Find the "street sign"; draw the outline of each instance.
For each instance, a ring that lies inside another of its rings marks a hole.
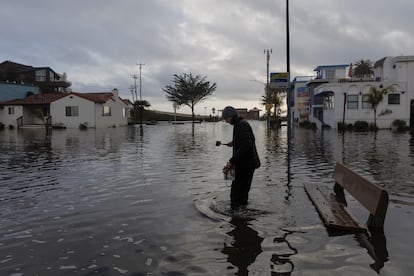
[[[287,72],[278,72],[274,73],[270,73],[270,85],[274,87],[279,88],[287,89],[288,87],[288,82],[289,76]]]

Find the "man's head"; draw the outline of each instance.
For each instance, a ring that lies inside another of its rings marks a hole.
[[[222,112],[222,118],[228,123],[233,124],[232,119],[238,116],[236,109],[231,106],[228,106],[224,108]]]

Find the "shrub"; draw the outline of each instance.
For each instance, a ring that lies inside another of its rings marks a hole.
[[[311,122],[307,120],[303,122],[301,122],[300,121],[299,126],[307,129],[317,129],[317,127],[316,123],[311,123]]]
[[[4,124],[0,122],[0,130],[4,130],[5,129],[5,125]]]
[[[363,121],[356,121],[354,124],[353,129],[358,132],[368,131],[370,128],[369,124],[367,123],[369,122]]]
[[[347,126],[346,124],[342,122],[338,122],[337,127],[339,131],[342,131],[347,130]]]
[[[407,130],[410,128],[405,124],[407,123],[403,120],[401,120],[397,119],[392,122],[392,129],[397,132],[402,132]]]
[[[86,130],[88,127],[86,123],[82,123],[79,125],[79,129],[82,130]]]
[[[373,131],[377,131],[379,129],[374,123],[370,123],[369,126],[369,130]]]
[[[349,123],[348,124],[346,123],[338,122],[338,131],[353,131],[354,129],[354,128],[353,124]]]
[[[14,125],[11,125],[11,124],[7,127],[11,130],[14,129]]]

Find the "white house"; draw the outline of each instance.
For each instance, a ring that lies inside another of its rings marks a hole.
[[[412,127],[414,127],[414,56],[400,56],[396,57],[386,57],[376,62],[374,66],[374,78],[338,78],[330,79],[329,82],[317,86],[314,90],[315,97],[323,97],[323,114],[318,118],[311,116],[309,120],[336,128],[339,122],[352,123],[356,121],[365,121],[370,123],[374,122],[374,113],[367,97],[371,87],[382,88],[391,88],[385,96],[383,101],[377,106],[377,126],[380,128],[390,128],[393,121],[397,119],[402,120]],[[319,108],[315,106],[312,108]]]
[[[78,93],[74,92],[68,93],[47,93],[32,95],[23,99],[18,99],[0,103],[0,122],[6,125],[11,125],[20,127],[26,125],[45,125],[60,126],[70,128],[77,128],[82,124],[91,127],[103,127],[122,126],[127,125],[131,107],[128,101],[121,99],[118,94],[118,90],[114,89],[112,92],[98,93]]]

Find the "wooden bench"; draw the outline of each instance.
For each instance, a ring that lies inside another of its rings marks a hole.
[[[383,228],[386,213],[388,205],[388,193],[382,188],[356,173],[347,167],[340,163],[336,163],[334,174],[335,184],[333,188],[327,186],[306,184],[304,186],[308,195],[320,214],[324,222],[328,228],[351,231],[366,231],[366,227],[356,221],[346,208],[347,206],[344,189],[351,195],[369,211],[370,215],[366,225],[370,228]]]

